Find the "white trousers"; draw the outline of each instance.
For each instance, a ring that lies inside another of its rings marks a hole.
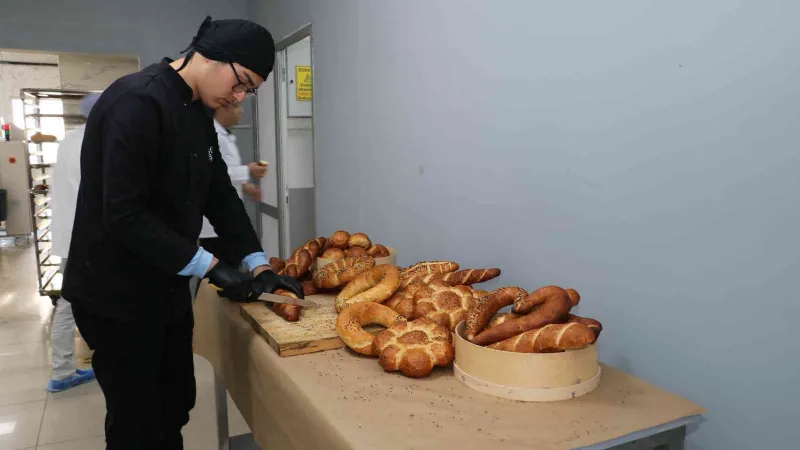
[[[75,321],[72,312],[71,304],[60,297],[56,302],[51,331],[52,357],[53,366],[52,379],[56,380],[60,380],[68,378],[74,375],[76,367],[74,359],[75,347]]]

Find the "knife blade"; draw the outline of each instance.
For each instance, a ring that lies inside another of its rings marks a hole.
[[[259,296],[259,300],[268,302],[288,304],[296,305],[301,306],[307,308],[317,308],[320,306],[318,304],[309,300],[303,299],[296,299],[291,297],[279,295],[268,293],[264,293]]]

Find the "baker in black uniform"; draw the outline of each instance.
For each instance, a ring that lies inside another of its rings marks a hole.
[[[239,101],[259,87],[273,69],[275,50],[271,34],[261,26],[245,20],[211,21],[210,17],[203,22],[185,57],[175,61],[167,59],[116,81],[101,95],[88,119],[81,153],[81,178],[71,245],[62,289],[63,297],[72,304],[77,326],[94,353],[92,364],[106,400],[106,440],[108,449],[182,449],[181,428],[187,423],[196,398],[192,346],[193,318],[188,280],[192,276],[206,278],[223,289],[221,295],[235,301],[253,301],[262,293],[284,287],[302,298],[302,288],[294,279],[273,274],[220,154],[213,122],[205,107],[213,109]],[[252,274],[241,273],[196,245],[204,214],[228,248]]]

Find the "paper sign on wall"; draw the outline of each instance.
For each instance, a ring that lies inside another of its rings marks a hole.
[[[296,84],[296,101],[312,101],[312,81],[311,66],[296,66],[296,72],[295,76]]]

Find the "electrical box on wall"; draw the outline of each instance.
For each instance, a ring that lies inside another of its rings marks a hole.
[[[287,57],[287,75],[288,117],[312,117],[312,102],[313,96],[312,85],[311,52],[311,44],[310,37],[305,38],[287,47],[286,53]]]

